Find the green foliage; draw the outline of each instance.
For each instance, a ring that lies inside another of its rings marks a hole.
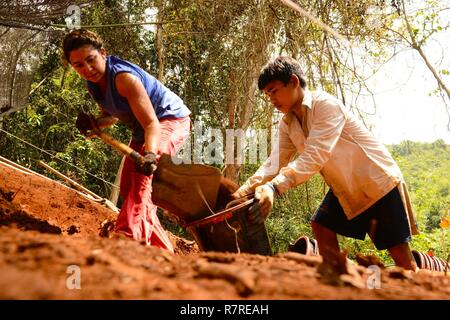
[[[411,245],[412,248],[422,252],[426,252],[431,248],[436,256],[446,259],[450,251],[450,234],[448,229],[444,229],[439,226],[441,219],[449,216],[450,200],[450,145],[446,144],[443,140],[437,140],[432,143],[424,143],[408,141],[404,141],[398,145],[394,145],[389,147],[393,155],[400,167],[409,188],[411,199],[421,234],[414,236]]]
[[[316,175],[308,182],[296,188],[290,190],[279,198],[274,204],[272,212],[267,221],[267,226],[271,240],[272,247],[274,252],[279,252],[286,251],[289,244],[294,242],[300,235],[307,235],[312,238],[312,232],[310,226],[310,221],[316,209],[319,205],[328,189],[319,175]]]
[[[411,200],[418,220],[419,228],[423,231],[431,231],[439,227],[439,223],[450,203],[450,180],[449,176],[450,168],[450,146],[446,144],[443,140],[438,140],[432,143],[425,143],[406,141],[389,147],[394,157],[401,169],[411,194]]]
[[[450,232],[446,229],[436,229],[433,231],[428,233],[424,233],[414,236],[411,245],[412,248],[420,252],[428,252],[429,249],[431,249],[434,255],[446,260],[450,252]]]
[[[153,44],[155,39],[153,32],[140,26],[124,26],[120,27],[108,27],[95,29],[103,41],[108,54],[116,55],[124,59],[139,65],[151,73],[155,73],[156,65],[156,55]],[[97,2],[95,6],[89,6],[82,10],[83,25],[105,25],[125,23],[132,23],[146,21],[145,9],[151,7],[155,1],[146,0],[140,1],[129,0],[131,1],[119,1]]]

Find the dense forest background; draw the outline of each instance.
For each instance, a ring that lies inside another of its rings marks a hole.
[[[225,134],[226,129],[251,129],[274,130],[279,116],[257,90],[256,81],[260,69],[270,57],[280,54],[293,56],[303,64],[310,88],[325,90],[338,96],[365,124],[367,108],[360,108],[358,96],[372,93],[365,83],[385,62],[403,50],[416,50],[436,80],[436,90],[430,94],[441,96],[445,103],[449,102],[450,92],[446,84],[450,73],[446,68],[435,65],[427,58],[426,43],[432,36],[450,27],[440,14],[448,9],[439,1],[422,1],[419,7],[415,1],[388,1],[378,0],[358,1],[336,0],[296,1],[304,8],[332,28],[338,35],[327,32],[304,15],[276,0],[225,0],[221,1],[193,0],[112,0],[108,1],[72,1],[81,7],[81,24],[95,30],[104,40],[108,52],[140,65],[181,96],[192,111],[193,121],[202,122],[205,128],[214,128]],[[74,126],[77,113],[81,110],[98,113],[98,108],[87,93],[84,82],[61,58],[61,41],[66,32],[67,6],[64,1],[48,1],[47,15],[38,15],[36,11],[24,12],[18,1],[0,2],[0,144],[0,155],[56,179],[36,163],[41,160],[103,197],[112,197],[121,157],[98,139],[86,140]],[[450,196],[450,146],[441,140],[430,143],[406,141],[388,147],[401,168],[409,188],[421,232],[412,242],[413,248],[423,251],[432,250],[437,255],[445,259],[450,251],[449,231],[440,226],[442,219],[449,216]],[[328,188],[317,175],[310,181],[278,199],[267,225],[274,251],[285,251],[289,243],[302,234],[311,235],[309,220]],[[353,257],[357,252],[377,254],[387,263],[391,263],[386,253],[376,251],[369,240],[359,241],[341,238],[341,245]],[[231,165],[217,165],[229,178],[242,183],[259,165],[235,163]],[[116,125],[108,132],[126,143],[131,135],[122,125]],[[175,233],[188,236],[181,228],[162,217],[166,226]]]

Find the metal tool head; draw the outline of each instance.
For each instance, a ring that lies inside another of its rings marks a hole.
[[[216,205],[220,182],[222,176],[220,170],[210,166],[198,164],[185,164],[181,163],[181,159],[177,159],[164,153],[158,161],[158,168],[154,174],[153,179],[153,185],[152,200],[154,204],[170,212],[176,220],[186,223],[203,218],[209,215]]]

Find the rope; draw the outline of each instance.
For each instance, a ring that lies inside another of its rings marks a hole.
[[[195,188],[198,193],[203,201],[206,205],[211,214],[214,215],[215,213],[209,205],[206,199],[198,182],[199,181],[195,181]]]
[[[75,168],[109,185],[113,187],[114,188],[118,188],[117,186],[89,172],[70,163],[54,155],[49,152],[34,145],[29,142],[18,137],[8,132],[1,128],[0,127],[0,131],[1,131],[11,136],[28,145],[50,156]]]
[[[9,27],[26,29],[44,31],[66,31],[68,28],[66,24],[51,24],[41,23],[43,24],[35,23],[27,23],[15,21],[8,21],[0,20],[0,25],[3,26]],[[122,23],[99,25],[80,25],[79,28],[105,28],[124,27],[129,26],[152,25],[160,25],[172,23],[179,23],[186,22],[186,19],[179,19],[170,21],[150,22],[144,22],[126,23]]]
[[[153,22],[145,22],[125,23],[108,24],[102,25],[85,25],[79,27],[81,28],[97,28],[118,27],[129,26],[150,25],[159,25],[173,23],[178,23],[185,22],[188,20],[184,19],[180,19],[176,20],[169,21]],[[45,26],[60,28],[67,28],[67,25],[63,24],[48,24]]]
[[[237,250],[237,253],[240,254],[241,252],[238,240],[238,233],[240,230],[230,225],[227,218],[225,218],[225,221],[227,225],[230,229],[234,231],[235,238],[235,242]]]

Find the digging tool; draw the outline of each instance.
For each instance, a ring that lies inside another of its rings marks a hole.
[[[154,204],[169,211],[173,215],[174,220],[189,222],[206,217],[215,207],[221,179],[222,175],[219,169],[210,166],[198,164],[183,164],[181,159],[176,158],[166,154],[162,154],[158,162],[156,171],[153,175],[152,187],[153,185],[152,200]],[[143,163],[144,157],[127,145],[115,139],[106,133],[95,127],[91,130],[103,141],[127,157],[138,163]]]
[[[49,171],[62,179],[68,183],[74,188],[79,191],[84,195],[90,195],[89,199],[98,203],[104,204],[107,207],[116,213],[119,213],[119,209],[109,200],[101,197],[81,185],[75,181],[64,175],[60,172],[41,161],[38,161],[38,164],[42,166]]]
[[[92,131],[99,137],[99,138],[122,154],[128,157],[135,162],[141,165],[144,161],[144,157],[136,151],[127,145],[113,138],[109,135],[97,128]]]
[[[100,129],[97,124],[96,121],[90,113],[80,112],[77,118],[76,125],[80,132],[87,137],[91,137],[95,135],[102,139],[106,143],[111,146],[122,154],[130,158],[135,162],[139,164],[144,164],[144,157],[127,145],[113,138],[109,135],[101,130]]]
[[[156,170],[153,175],[152,186],[152,202],[160,208],[166,209],[179,224],[184,227],[192,234],[202,251],[245,252],[267,255],[271,255],[270,243],[265,227],[264,221],[257,223],[250,223],[247,218],[248,207],[254,202],[253,198],[243,202],[244,199],[229,202],[224,210],[220,210],[222,204],[220,202],[233,192],[227,185],[219,169],[210,166],[198,164],[182,164],[182,160],[163,153],[158,162]],[[131,148],[98,129],[93,132],[105,142],[134,161],[141,161],[142,156]],[[218,213],[213,211],[219,209]]]

